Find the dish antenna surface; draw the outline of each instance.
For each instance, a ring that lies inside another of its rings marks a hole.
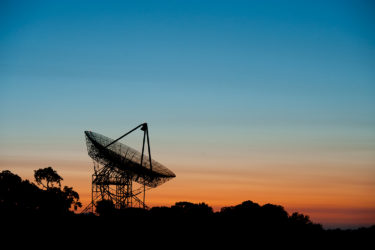
[[[177,176],[170,170],[161,164],[151,158],[151,153],[148,127],[147,123],[143,123],[128,132],[115,140],[91,131],[85,131],[86,142],[88,154],[94,161],[94,173],[92,176],[92,202],[82,212],[93,212],[97,201],[104,200],[108,200],[112,201],[115,207],[119,209],[133,207],[140,207],[147,208],[145,201],[145,197],[146,189],[154,188]],[[143,130],[143,141],[141,153],[130,147],[119,142],[123,138],[138,129]],[[147,145],[148,155],[144,154],[146,141],[147,139]],[[143,200],[140,198],[143,193]]]

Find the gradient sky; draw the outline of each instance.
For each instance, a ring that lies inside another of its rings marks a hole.
[[[92,162],[87,155],[83,131],[90,130],[115,138],[143,122],[149,122],[152,156],[176,173],[176,178],[147,193],[148,205],[170,205],[178,201],[205,202],[217,209],[249,200],[263,204],[268,203],[281,204],[290,212],[297,211],[309,214],[313,221],[328,227],[345,227],[375,224],[375,3],[369,1],[106,1],[4,1],[0,2],[0,170],[8,169],[24,178],[32,179],[33,170],[51,165],[64,179],[64,184],[72,186],[78,191],[84,204],[90,202]],[[141,147],[141,132],[121,141],[137,149]]]

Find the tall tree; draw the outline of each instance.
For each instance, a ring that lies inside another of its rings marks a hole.
[[[76,210],[79,208],[77,207],[82,207],[81,201],[80,203],[79,200],[79,195],[78,193],[74,191],[72,187],[65,186],[63,190],[63,195],[65,199],[67,209],[69,210],[69,208],[73,205],[74,210]]]
[[[47,189],[49,189],[58,185],[60,189],[61,185],[61,181],[64,179],[59,175],[58,175],[56,171],[51,167],[49,165],[49,167],[42,169],[34,170],[34,177],[37,184],[42,186]]]

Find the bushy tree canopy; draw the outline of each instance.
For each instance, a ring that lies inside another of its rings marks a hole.
[[[58,175],[56,171],[51,168],[53,167],[46,167],[48,168],[39,169],[34,171],[34,177],[37,184],[42,186],[47,189],[55,187],[55,185],[58,185],[60,188],[61,186],[61,181],[64,179],[59,175]]]
[[[30,214],[35,214],[44,215],[49,214],[62,215],[71,213],[70,209],[73,207],[74,210],[82,206],[80,202],[78,193],[74,191],[72,187],[65,186],[62,190],[61,187],[61,182],[63,178],[57,174],[57,172],[50,167],[47,168],[36,170],[35,175],[36,182],[45,189],[42,189],[27,180],[23,180],[17,175],[12,173],[8,170],[5,170],[0,173],[0,212],[3,214],[17,214],[21,215]]]

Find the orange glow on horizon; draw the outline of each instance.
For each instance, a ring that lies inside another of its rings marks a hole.
[[[218,211],[223,207],[237,205],[246,200],[251,200],[262,205],[268,203],[282,205],[289,213],[298,212],[309,215],[313,222],[329,226],[340,225],[368,225],[375,224],[375,198],[369,194],[374,194],[375,182],[367,175],[359,171],[352,178],[349,172],[335,173],[328,169],[325,175],[312,171],[308,173],[300,171],[294,166],[285,166],[277,168],[270,165],[266,165],[249,168],[215,169],[210,166],[199,167],[195,166],[190,168],[186,164],[182,165],[176,165],[172,168],[177,177],[154,189],[149,190],[146,194],[146,202],[150,207],[157,206],[170,206],[179,201],[204,202]],[[19,161],[3,158],[0,162],[1,170],[8,169],[26,179],[33,181],[33,170],[51,165],[64,179],[62,185],[72,186],[79,194],[83,207],[78,212],[87,206],[91,201],[91,186],[92,164],[91,160],[83,161],[69,161],[59,160],[44,162],[36,161]]]

